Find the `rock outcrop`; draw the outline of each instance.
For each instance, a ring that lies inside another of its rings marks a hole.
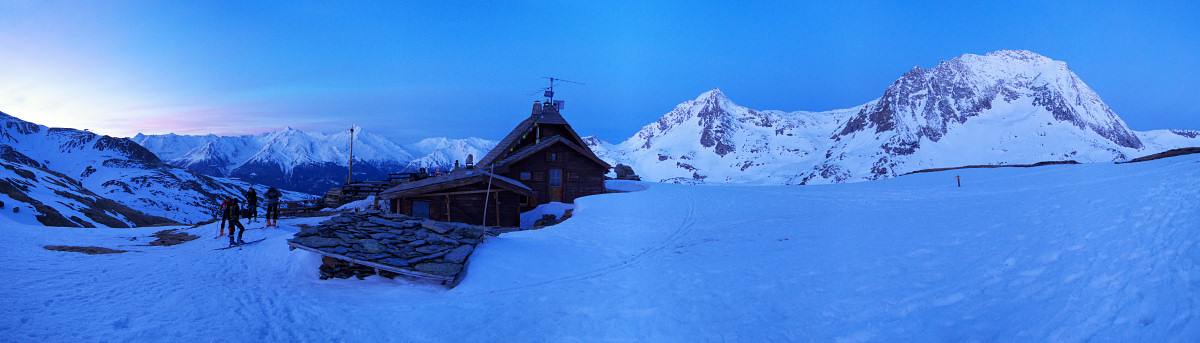
[[[319,226],[301,229],[289,243],[320,252],[327,257],[326,262],[321,268],[321,279],[356,277],[361,278],[375,274],[375,269],[388,270],[396,273],[378,273],[386,277],[393,277],[397,274],[447,281],[458,281],[465,274],[466,262],[478,244],[482,242],[488,231],[485,227],[456,223],[447,223],[376,211],[346,213],[322,222]]]

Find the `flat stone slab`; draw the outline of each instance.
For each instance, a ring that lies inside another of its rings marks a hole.
[[[364,269],[356,263],[376,264],[393,268],[398,272],[406,270],[411,271],[411,275],[425,275],[432,278],[440,277],[455,278],[464,270],[467,261],[477,245],[483,241],[487,228],[478,226],[456,223],[445,223],[374,211],[354,213],[346,213],[325,221],[314,227],[304,228],[288,241],[314,251],[341,256],[360,261],[333,265],[326,264],[321,267],[322,278],[336,277],[361,276]]]

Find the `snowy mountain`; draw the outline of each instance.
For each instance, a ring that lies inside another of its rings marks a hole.
[[[684,103],[617,146],[598,142],[592,147],[607,160],[631,165],[646,180],[692,183],[703,182],[725,182],[783,184],[835,183],[889,178],[920,169],[980,164],[1014,164],[1064,160],[1091,162],[1121,160],[1179,147],[1200,145],[1195,131],[1166,130],[1134,132],[1081,80],[1065,64],[1028,51],[1001,50],[983,56],[966,54],[929,69],[915,67],[887,88],[881,98],[853,108],[823,112],[759,111],[736,105],[717,88]]]
[[[131,139],[157,153],[161,152],[167,163],[211,176],[231,177],[311,194],[322,194],[346,181],[351,146],[349,130],[328,134],[303,132],[289,127],[283,130],[254,135],[232,136],[137,135]],[[423,167],[429,169],[448,169],[456,160],[464,162],[468,153],[480,157],[494,146],[495,142],[474,138],[455,140],[443,138],[430,138],[409,146],[401,146],[383,137],[356,127],[354,131],[354,180],[375,180],[386,179],[388,173],[414,171]]]
[[[211,219],[220,196],[239,194],[252,185],[242,181],[213,178],[164,164],[154,153],[128,139],[105,136],[74,129],[48,127],[24,121],[0,112],[0,153],[5,169],[0,181],[6,207],[20,207],[34,211],[0,211],[18,222],[29,222],[31,217],[44,225],[91,226],[122,226],[145,225],[173,221],[189,223]],[[286,199],[300,199],[302,195],[289,192]]]
[[[159,224],[171,224],[176,222],[166,218],[150,216],[106,198],[99,196],[87,189],[78,181],[64,174],[48,169],[39,162],[15,150],[9,145],[0,145],[0,189],[0,209],[5,217],[15,222],[30,225],[94,227],[100,226],[117,227],[129,227]]]
[[[416,170],[423,167],[429,170],[437,169],[446,170],[454,165],[455,161],[465,164],[469,156],[476,161],[481,158],[495,146],[497,142],[473,137],[465,139],[429,138],[408,146],[411,151],[415,151],[420,157],[409,161],[406,165],[406,170]]]

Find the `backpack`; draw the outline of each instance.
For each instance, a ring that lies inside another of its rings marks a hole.
[[[231,202],[227,205],[225,213],[226,218],[240,217],[242,212],[241,207],[235,202]]]

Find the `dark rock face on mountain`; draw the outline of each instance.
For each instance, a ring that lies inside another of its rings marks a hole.
[[[697,115],[700,120],[701,132],[700,142],[703,147],[710,148],[719,156],[724,156],[736,150],[730,137],[735,134],[735,128],[734,124],[730,122],[730,115],[724,110],[719,102],[723,100],[728,101],[720,91],[711,94],[704,102]]]
[[[905,74],[887,89],[882,98],[850,119],[834,139],[872,128],[876,134],[892,131],[900,133],[892,145],[916,147],[922,138],[936,143],[955,124],[962,124],[992,108],[992,100],[999,99],[1010,102],[1029,97],[1034,105],[1049,113],[1054,120],[1092,131],[1120,146],[1139,150],[1143,145],[1137,136],[1064,64],[1027,51],[999,51],[983,56],[967,55],[943,62],[933,69],[915,68]],[[912,150],[900,150],[901,155]]]

